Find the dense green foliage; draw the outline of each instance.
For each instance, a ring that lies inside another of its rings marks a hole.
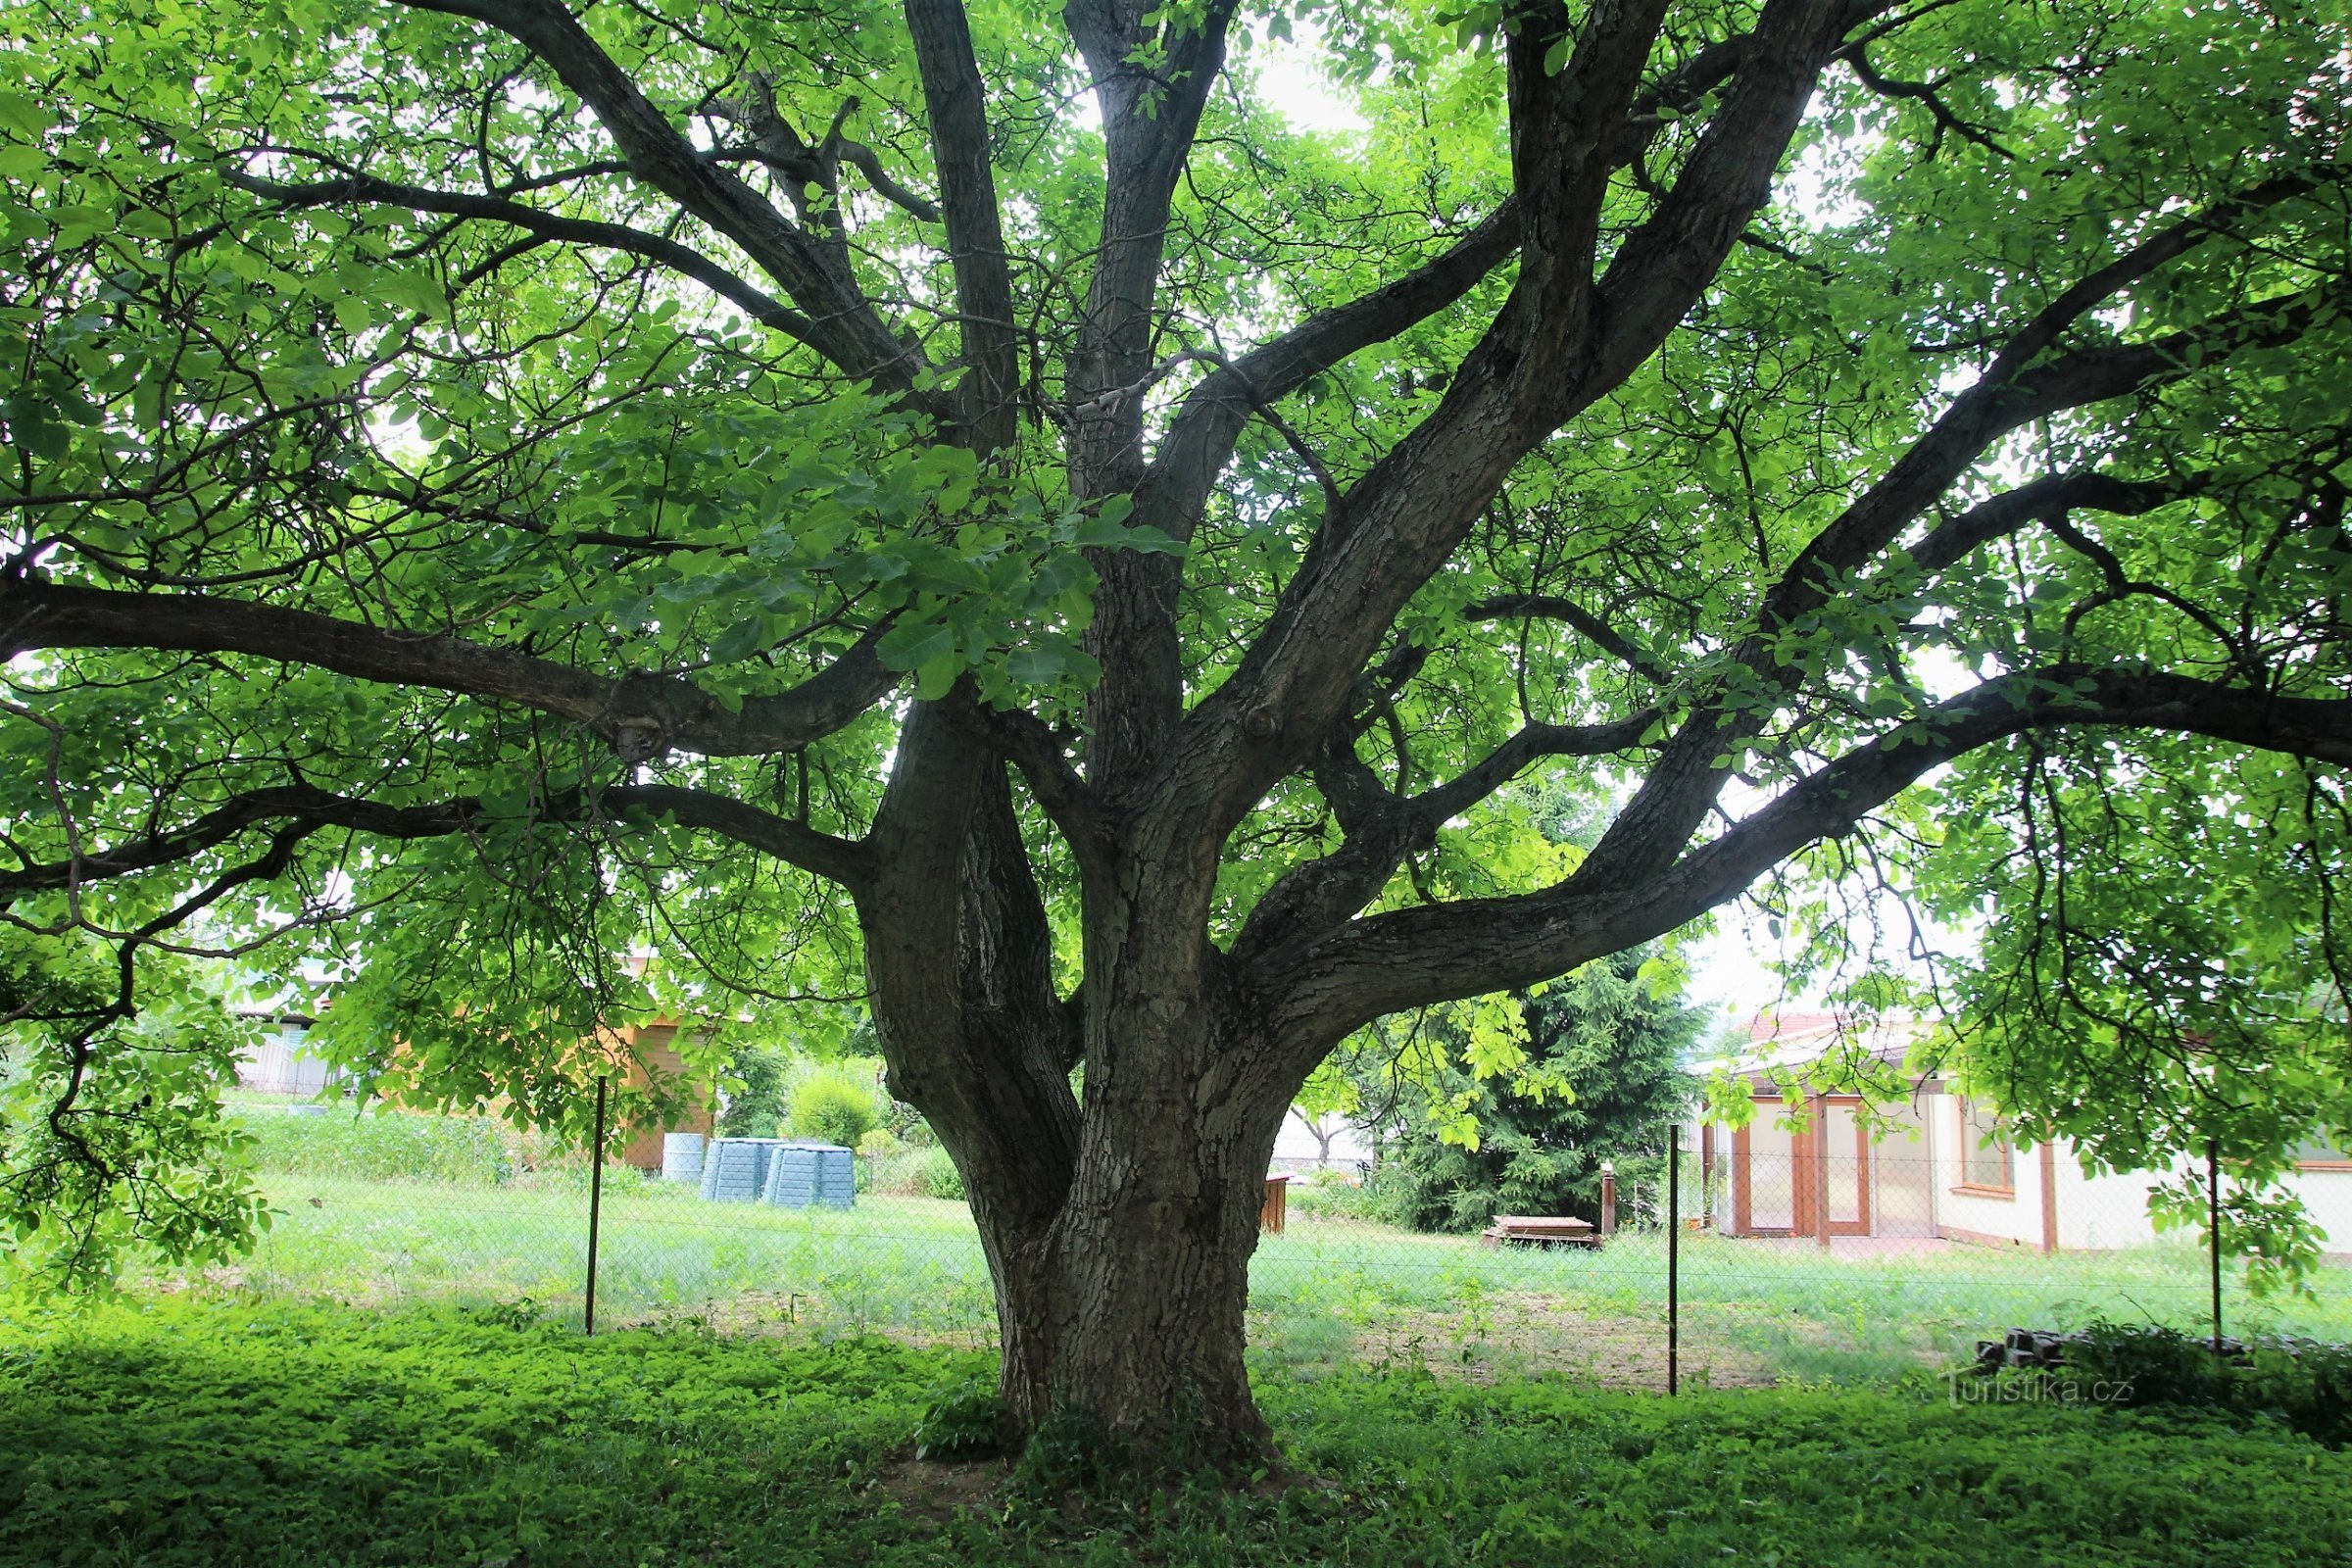
[[[737,1049],[729,1057],[724,1080],[726,1100],[714,1129],[722,1136],[775,1136],[788,1112],[792,1056],[787,1049],[770,1043],[752,1043]]]
[[[853,1150],[881,1122],[880,1098],[870,1078],[858,1076],[842,1069],[829,1069],[810,1074],[792,1092],[790,1128],[795,1137],[819,1140]]]
[[[940,1200],[962,1200],[966,1196],[961,1175],[955,1163],[944,1149],[934,1147],[924,1152],[919,1172],[919,1187],[925,1196]]]
[[[2153,1325],[2099,1321],[2086,1326],[2080,1341],[2068,1344],[2061,1376],[2106,1385],[2120,1403],[2204,1406],[2271,1417],[2336,1447],[2352,1442],[2352,1345],[2282,1336],[2262,1336],[2217,1358],[2211,1340]]]
[[[1416,1228],[1466,1231],[1484,1227],[1495,1213],[1565,1214],[1599,1219],[1601,1163],[1613,1162],[1624,1198],[1623,1219],[1638,1220],[1662,1180],[1669,1125],[1691,1103],[1695,1083],[1683,1066],[1706,1023],[1704,1011],[1684,1005],[1675,969],[1646,946],[1592,962],[1535,996],[1518,999],[1528,1042],[1524,1063],[1508,1076],[1477,1076],[1461,1065],[1458,1048],[1438,1028],[1442,1058],[1435,1072],[1397,1077],[1398,1113],[1385,1141],[1377,1188],[1391,1214]],[[1474,1133],[1458,1131],[1463,1117],[1474,1119]]]
[[[425,1115],[387,1110],[371,1112],[333,1107],[324,1114],[263,1112],[241,1116],[240,1125],[250,1140],[248,1156],[256,1169],[297,1175],[366,1181],[412,1180],[476,1186],[498,1185],[513,1179],[516,1168],[515,1152],[508,1133],[497,1124],[480,1117]]]
[[[1263,1455],[1241,1350],[1261,1146],[1290,1099],[1350,1035],[1451,1006],[1467,1076],[1430,1089],[1418,1218],[1582,1202],[1614,1122],[1642,1116],[1654,1054],[1560,1062],[1507,995],[1670,933],[1757,886],[1824,962],[1856,956],[1826,888],[1890,875],[1987,948],[1959,985],[1961,1086],[2107,1163],[2170,1169],[2215,1143],[2233,1170],[2230,1238],[2291,1277],[2316,1250],[2270,1185],[2299,1139],[2352,1126],[2344,767],[2352,762],[2352,434],[2338,391],[2352,363],[2352,28],[2340,4],[1853,0],[1316,4],[466,0],[57,0],[1,15],[0,300],[0,1217],[34,1261],[94,1281],[129,1250],[205,1260],[251,1242],[260,1216],[220,1106],[235,1033],[192,960],[307,956],[335,992],[316,1038],[363,1094],[503,1115],[575,1144],[606,1081],[644,1124],[620,1031],[660,1014],[794,1007],[812,1041],[841,1046],[859,1009],[955,1160],[996,1261],[1019,1422],[1071,1402],[1165,1435],[1192,1395],[1245,1461]],[[1277,44],[1306,21],[1349,126],[1321,130],[1285,115]],[[1612,813],[1588,844],[1551,837],[1541,803],[1564,795]],[[820,1135],[854,1143],[871,1118],[821,1093]],[[1173,1236],[1215,1238],[1199,1269],[1157,1266]],[[718,1068],[729,1043],[693,1031],[689,1071]],[[1905,995],[1863,963],[1857,995]]]
[[[2158,1222],[2199,1230],[2209,1222],[2201,1168],[2210,1146],[2226,1164],[2223,1242],[2265,1286],[2297,1278],[2323,1246],[2283,1181],[2307,1139],[2352,1147],[2352,1034],[2342,985],[2352,970],[2352,946],[2332,921],[2310,916],[2334,905],[2352,832],[2352,809],[2341,781],[2274,760],[2179,746],[2154,749],[2145,766],[2124,767],[2109,747],[2081,742],[2037,748],[2003,766],[1967,767],[1924,807],[1947,823],[1930,881],[1939,912],[1963,921],[1989,907],[1982,950],[1955,969],[1963,1023],[1950,1051],[1961,1073],[2010,1110],[2022,1137],[2065,1136],[2105,1170],[2179,1170],[2155,1195]]]
[[[248,1132],[224,1111],[223,1098],[236,1084],[236,1060],[257,1036],[197,964],[167,957],[149,963],[145,1004],[135,1016],[119,1016],[112,1007],[120,970],[102,944],[80,932],[42,934],[0,923],[0,1287],[19,1274],[78,1286],[107,1278],[124,1253],[157,1252],[197,1262],[234,1254],[262,1224],[263,1204],[246,1178]]]
[[[135,1561],[160,1567],[514,1562],[536,1568],[623,1568],[678,1560],[726,1565],[1266,1565],[1340,1563],[1427,1568],[1601,1561],[1645,1568],[1738,1560],[1953,1567],[2054,1561],[2150,1568],[2340,1562],[2352,1529],[2352,1459],[2268,1422],[2176,1409],[1953,1406],[1935,1386],[1886,1392],[1697,1394],[1673,1401],[1530,1382],[1466,1387],[1405,1366],[1382,1375],[1266,1383],[1264,1399],[1292,1456],[1321,1487],[1257,1493],[1175,1490],[1128,1507],[990,1494],[1002,1470],[906,1464],[924,1421],[985,1412],[986,1357],[857,1340],[816,1347],[713,1338],[689,1325],[584,1340],[490,1314],[374,1317],[318,1308],[233,1308],[179,1300],[119,1306],[75,1316],[0,1305],[0,1562],[28,1568]]]

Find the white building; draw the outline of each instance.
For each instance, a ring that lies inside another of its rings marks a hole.
[[[1757,1108],[1746,1126],[1735,1128],[1702,1122],[1691,1139],[1712,1177],[1712,1226],[1725,1236],[1855,1236],[1931,1238],[2047,1250],[2127,1249],[2155,1240],[2146,1198],[2163,1173],[2086,1174],[2071,1143],[2013,1144],[1985,1107],[1970,1102],[1938,1075],[1907,1073],[1913,1092],[1905,1102],[1866,1115],[1859,1095],[1807,1094],[1801,1107],[1790,1106],[1770,1068],[1803,1069],[1842,1052],[1900,1066],[1919,1032],[1911,1020],[1890,1019],[1857,1032],[1828,1013],[1761,1016],[1749,1027],[1754,1046],[1726,1065],[1747,1079]],[[2328,1255],[2352,1260],[2352,1152],[2314,1146],[2287,1181],[2322,1231]],[[1800,1107],[1807,1125],[1796,1131],[1781,1123]]]

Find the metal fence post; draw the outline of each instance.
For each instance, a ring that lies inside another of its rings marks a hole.
[[[2211,1308],[2213,1330],[2213,1353],[2218,1358],[2223,1355],[2222,1259],[2218,1139],[2208,1138],[2209,1231]]]
[[[597,1085],[592,1164],[584,1311],[584,1333],[592,1337],[594,1330],[601,1208],[602,1167],[606,1140],[609,1077],[599,1076]]]
[[[1679,1209],[1680,1125],[1669,1125],[1667,1289],[1667,1392],[1672,1396],[1679,1391],[1679,1239],[1682,1227]]]

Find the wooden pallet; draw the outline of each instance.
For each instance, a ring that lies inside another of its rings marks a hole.
[[[1482,1245],[1495,1247],[1509,1244],[1598,1247],[1602,1239],[1590,1222],[1568,1216],[1521,1216],[1497,1215],[1491,1226],[1482,1233]]]

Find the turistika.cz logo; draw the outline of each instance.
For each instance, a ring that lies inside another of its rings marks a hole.
[[[2072,1404],[2121,1404],[2129,1402],[2134,1390],[2132,1380],[2084,1380],[2049,1375],[2005,1376],[1993,1377],[1970,1370],[1944,1373],[1951,1405]]]

